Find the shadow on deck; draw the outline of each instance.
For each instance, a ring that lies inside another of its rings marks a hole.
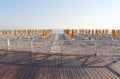
[[[107,62],[102,59],[99,57],[92,55],[72,55],[56,54],[45,54],[24,52],[20,53],[16,52],[5,52],[4,50],[4,53],[0,53],[0,79],[71,79],[77,79],[75,78],[82,79],[87,78],[91,79],[95,78],[96,79],[104,79],[106,78],[113,79],[111,78],[118,79],[120,78],[120,69],[119,71],[120,67],[117,72],[116,70],[112,68],[112,65],[117,63],[118,62],[120,62],[120,56],[117,56],[112,59],[111,57]],[[117,64],[116,67],[117,68],[118,68],[120,64]],[[92,75],[95,74],[97,75]]]

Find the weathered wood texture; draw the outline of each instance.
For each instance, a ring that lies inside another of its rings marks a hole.
[[[117,58],[114,60],[112,58],[107,61],[105,61],[99,57],[86,55],[86,56],[79,55],[75,55],[69,56],[71,55],[53,54],[44,54],[36,53],[32,54],[28,53],[7,52],[0,51],[0,79],[120,79],[120,64],[119,57],[115,57]]]

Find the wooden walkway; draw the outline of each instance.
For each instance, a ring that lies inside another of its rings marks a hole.
[[[60,42],[61,44],[60,37],[61,35],[60,34],[56,34],[53,41],[51,48],[50,53],[54,53],[55,54],[56,52],[58,52],[56,53],[61,52],[61,47]]]
[[[44,54],[36,53],[32,54],[28,53],[7,52],[0,51],[0,79],[120,79],[120,63],[119,59],[120,57],[116,57],[116,60],[109,60],[109,62],[106,62],[100,59],[99,57],[87,55],[86,56],[79,55],[81,56],[75,55],[71,55],[53,54]]]

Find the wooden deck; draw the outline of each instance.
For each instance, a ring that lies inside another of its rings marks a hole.
[[[23,53],[14,52],[10,52],[0,51],[0,79],[120,79],[120,64],[119,57],[120,59],[119,55],[115,60],[111,59],[110,58],[108,62],[103,61],[105,60],[103,58],[101,61],[101,58],[95,56],[87,55],[72,55],[54,54],[44,54],[36,53],[32,54],[23,52]]]

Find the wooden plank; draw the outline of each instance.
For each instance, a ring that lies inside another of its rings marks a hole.
[[[81,61],[77,61],[76,63],[78,68],[78,73],[81,74],[82,79],[89,79],[90,78],[86,72],[85,72],[84,68],[81,67]]]
[[[106,62],[102,61],[103,62],[98,62],[91,64],[89,64],[89,62],[97,60],[97,58],[95,57],[90,58],[85,65],[88,64],[88,66],[92,66],[90,68],[88,67],[82,66],[81,63],[82,62],[84,58],[83,59],[79,59],[74,56],[65,56],[53,55],[49,57],[44,60],[41,59],[44,59],[45,55],[40,55],[42,56],[35,56],[32,58],[25,58],[25,60],[20,62],[20,63],[24,62],[24,65],[12,64],[0,64],[0,78],[18,79],[119,79],[119,77],[118,77],[110,71],[105,67],[104,66]],[[117,71],[117,68],[119,72],[119,70],[119,63],[115,63],[110,67]],[[18,56],[19,58],[14,59],[13,61],[18,59],[23,58],[24,55],[27,55],[25,54],[16,54],[18,55],[12,54],[14,55],[10,57]],[[28,66],[27,65],[27,64],[32,64]],[[31,59],[31,62],[28,60]],[[36,57],[40,57],[40,59],[38,58]],[[5,60],[7,61],[6,58]],[[98,65],[98,69],[97,67]],[[103,65],[103,69],[102,67]],[[35,62],[37,63],[34,63]],[[42,65],[39,65],[40,64]]]
[[[13,66],[9,65],[3,65],[5,66],[1,67],[0,72],[0,77],[1,77]]]
[[[74,55],[74,58],[71,59],[73,63],[72,62],[72,66],[75,67],[70,69],[73,71],[72,75],[73,73],[75,78],[76,79],[82,79],[82,77],[81,72],[79,75],[78,69],[79,69],[77,64],[76,63],[77,61]],[[72,69],[73,69],[74,70],[72,70]]]

